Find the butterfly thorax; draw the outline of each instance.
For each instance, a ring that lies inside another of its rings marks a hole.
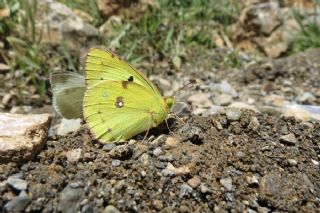
[[[173,103],[173,99],[170,97],[165,97],[159,96],[158,99],[159,97],[158,101],[155,101],[155,103],[159,103],[154,105],[153,109],[149,111],[150,114],[153,122],[152,126],[154,127],[157,126],[164,121],[171,108]],[[161,103],[162,101],[162,104],[158,104]]]

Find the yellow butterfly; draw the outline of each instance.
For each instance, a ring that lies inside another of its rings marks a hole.
[[[83,100],[83,116],[92,133],[96,139],[103,143],[115,142],[123,140],[127,140],[138,134],[157,126],[165,120],[174,102],[173,97],[163,97],[157,88],[149,79],[128,63],[124,61],[111,52],[94,48],[89,51],[86,59],[85,78],[85,92]],[[73,89],[67,88],[70,90],[67,94],[76,93]],[[69,103],[69,109],[64,111],[69,113],[72,109]],[[56,100],[56,108],[62,108]],[[63,110],[57,110],[62,112]]]

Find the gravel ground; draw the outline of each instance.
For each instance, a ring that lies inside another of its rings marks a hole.
[[[187,108],[177,116],[173,116],[168,120],[170,131],[164,124],[150,131],[148,139],[143,141],[144,134],[138,136],[127,143],[102,145],[92,140],[89,131],[84,125],[76,132],[63,136],[50,136],[45,147],[33,161],[18,165],[12,163],[0,165],[0,210],[5,211],[50,212],[208,212],[221,212],[318,212],[320,207],[320,125],[319,121],[303,121],[293,118],[225,107],[215,105],[228,105],[236,101],[246,102],[258,108],[266,104],[265,98],[272,93],[281,96],[285,101],[306,104],[319,104],[319,49],[283,59],[252,65],[247,68],[214,73],[187,68],[181,75],[154,77],[161,89],[168,92],[168,88],[177,87],[193,78],[198,82],[194,88],[182,91],[178,96],[185,99],[199,115],[192,114]],[[227,81],[223,86],[223,90],[215,84]],[[304,93],[309,93],[304,100],[299,100]],[[267,63],[269,68],[265,69]]]
[[[164,127],[159,127],[156,132],[159,136],[148,141],[132,140],[127,144],[107,145],[92,143],[87,129],[83,128],[76,133],[63,137],[48,138],[47,146],[34,161],[20,166],[10,164],[1,166],[1,181],[7,180],[0,185],[1,197],[0,204],[2,208],[13,211],[20,207],[28,212],[75,212],[80,210],[84,212],[197,212],[224,211],[247,212],[291,211],[316,212],[320,206],[320,190],[319,156],[320,124],[316,122],[299,122],[292,118],[277,118],[249,111],[227,110],[210,117],[191,116],[178,119],[171,119],[170,132]],[[8,202],[14,195],[18,196]],[[10,182],[10,178],[15,180]]]

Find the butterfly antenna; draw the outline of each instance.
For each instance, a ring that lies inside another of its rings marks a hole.
[[[176,94],[182,90],[186,90],[192,88],[196,82],[196,81],[192,79],[193,80],[191,80],[186,84],[184,85],[180,88],[174,92],[172,96],[176,96]]]

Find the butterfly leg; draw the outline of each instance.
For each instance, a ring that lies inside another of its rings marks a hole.
[[[167,127],[170,133],[171,132],[172,132],[169,126],[167,119],[165,119],[165,122]]]
[[[145,141],[148,135],[150,128],[148,128],[144,137],[142,141],[143,143]]]

